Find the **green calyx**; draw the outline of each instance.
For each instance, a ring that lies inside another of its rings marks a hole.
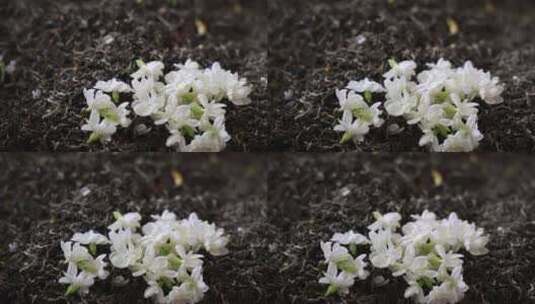
[[[398,66],[398,65],[397,61],[393,58],[392,58],[388,60],[388,63],[389,65],[392,69]]]
[[[340,139],[340,144],[343,144],[351,140],[352,140],[353,136],[350,132],[345,132],[341,140]]]
[[[325,294],[325,298],[326,297],[336,294],[338,291],[337,287],[333,285],[329,285],[329,286]]]
[[[119,123],[119,116],[113,110],[109,108],[107,108],[99,110],[99,114],[106,119],[114,123]]]
[[[181,267],[183,262],[182,259],[181,259],[174,254],[170,254],[167,256],[169,264],[171,268],[177,270]]]
[[[428,261],[430,265],[433,269],[438,269],[442,263],[442,259],[434,253],[431,253],[428,257]]]
[[[445,91],[442,91],[438,93],[433,97],[435,97],[434,100],[435,103],[442,103],[446,101],[449,97],[449,93]]]
[[[194,92],[190,92],[181,96],[183,102],[187,104],[191,104],[191,103],[196,101],[197,100],[197,96]]]
[[[97,133],[93,132],[90,136],[88,140],[87,141],[88,144],[90,144],[100,141],[101,137],[101,135]]]
[[[182,134],[189,138],[193,138],[195,135],[195,129],[190,126],[186,125],[180,129]]]
[[[356,108],[352,111],[354,116],[363,121],[367,122],[371,122],[373,118],[373,116],[370,110],[365,108],[359,107],[360,108]]]
[[[379,212],[377,211],[373,211],[375,212],[372,212],[372,216],[373,216],[375,220],[379,220],[382,216],[383,215]]]
[[[203,116],[204,112],[204,110],[200,104],[196,102],[193,102],[191,105],[191,110],[192,114],[195,119],[199,119]]]
[[[426,277],[422,277],[417,280],[418,285],[423,288],[428,289],[432,289],[433,287],[434,282],[433,279]]]
[[[349,244],[349,249],[352,255],[355,256],[356,256],[358,251],[357,249],[357,245],[353,243]]]
[[[437,125],[432,129],[435,135],[440,136],[444,138],[445,138],[449,135],[451,131],[450,128],[440,124],[438,125]]]
[[[146,65],[143,60],[139,59],[138,58],[135,62],[138,67],[139,68],[140,68]]]
[[[443,110],[447,118],[451,119],[455,116],[457,112],[457,108],[452,104],[450,103],[448,103],[444,105]]]
[[[159,254],[162,256],[166,256],[172,253],[174,250],[173,246],[169,243],[168,243],[161,245],[159,249]]]
[[[157,281],[159,285],[164,291],[166,293],[170,292],[175,284],[174,283],[172,279],[166,277],[162,277],[157,280]]]
[[[116,103],[118,103],[120,100],[120,96],[119,92],[115,91],[113,91],[112,94],[112,100]]]
[[[119,211],[115,211],[112,213],[115,220],[119,220],[122,216],[122,215]]]
[[[364,94],[364,98],[367,103],[371,103],[372,101],[372,93],[369,91],[365,91]]]
[[[89,273],[95,273],[97,272],[97,268],[95,267],[93,263],[84,260],[77,263],[78,267],[84,271],[88,272]]]
[[[427,243],[419,245],[417,249],[418,249],[419,253],[419,254],[423,255],[427,255],[434,251],[434,243],[430,242],[427,242]]]
[[[69,296],[76,293],[79,289],[79,286],[74,285],[70,285],[67,289],[65,293],[65,296]]]
[[[351,260],[347,259],[337,263],[337,267],[342,270],[349,273],[356,273],[358,270],[352,262]]]
[[[97,251],[97,245],[94,243],[90,243],[89,246],[89,251],[92,255],[96,255]]]

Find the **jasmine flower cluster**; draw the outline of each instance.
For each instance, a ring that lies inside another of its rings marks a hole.
[[[394,277],[402,277],[408,284],[405,294],[405,298],[411,298],[417,303],[433,304],[442,303],[457,303],[462,300],[468,288],[463,279],[463,254],[458,253],[462,250],[476,256],[488,253],[487,245],[489,238],[482,228],[477,228],[474,224],[459,219],[455,213],[451,213],[448,218],[439,220],[435,214],[426,210],[420,215],[412,215],[412,220],[400,228],[401,215],[395,212],[382,215],[374,211],[375,222],[368,227],[368,237],[350,231],[344,234],[335,234],[333,238],[352,245],[370,244],[369,259],[373,267],[380,269],[389,269]],[[332,289],[336,290],[341,294],[347,293],[349,288],[353,285],[353,281],[345,277],[338,275],[336,280],[328,281]],[[347,252],[338,246],[328,251],[329,255],[325,254],[327,262],[334,257],[346,257]],[[325,253],[325,243],[321,243],[322,248]],[[319,282],[328,282],[323,277]]]
[[[61,242],[61,248],[65,258],[64,262],[68,264],[67,270],[59,281],[62,284],[69,284],[65,295],[70,295],[76,293],[85,294],[89,292],[89,289],[97,278],[103,280],[107,278],[109,274],[105,269],[107,264],[104,260],[107,254],[102,254],[95,258],[97,251],[97,245],[104,245],[110,242],[104,235],[90,231],[82,234],[77,232],[69,242]]]
[[[366,257],[366,253],[355,257],[357,245],[366,244],[370,242],[365,237],[352,231],[342,234],[335,234],[332,238],[330,242],[322,242],[320,243],[328,270],[324,273],[324,277],[320,278],[319,283],[329,285],[325,295],[328,296],[336,293],[341,294],[345,294],[349,293],[349,289],[354,283],[355,279],[363,280],[367,278],[369,273],[366,269],[367,263],[363,261]]]
[[[501,95],[504,89],[498,78],[493,76],[488,72],[475,68],[469,60],[460,68],[453,68],[451,62],[440,58],[436,63],[427,63],[427,69],[417,74],[417,64],[413,61],[405,61],[398,63],[393,60],[389,61],[391,69],[383,75],[385,81],[381,84],[367,79],[359,81],[350,81],[346,88],[352,91],[346,95],[337,90],[337,96],[344,114],[339,124],[335,126],[335,130],[345,132],[342,142],[347,138],[351,138],[356,142],[362,141],[364,136],[369,131],[365,126],[366,117],[373,118],[373,122],[381,121],[380,112],[377,108],[382,103],[374,103],[370,108],[366,105],[372,102],[372,93],[385,93],[384,107],[388,115],[395,117],[404,117],[408,125],[417,125],[423,134],[419,142],[419,146],[427,146],[431,151],[442,152],[467,152],[476,149],[483,136],[478,128],[478,103],[473,101],[478,98],[491,105],[502,103],[503,99]],[[358,119],[354,122],[350,119],[349,112]],[[356,93],[364,93],[364,100],[360,95]],[[367,113],[363,118],[361,112]]]
[[[225,124],[226,105],[222,100],[227,100],[238,106],[251,104],[249,96],[252,89],[244,78],[221,68],[220,64],[216,62],[210,68],[202,69],[197,62],[189,60],[185,63],[176,65],[174,70],[164,75],[164,65],[160,60],[147,63],[137,60],[138,70],[131,75],[131,85],[114,79],[105,82],[99,81],[92,90],[83,90],[91,114],[89,119],[81,130],[92,132],[89,142],[99,141],[109,141],[119,125],[127,128],[131,121],[128,117],[130,113],[127,107],[131,107],[135,115],[142,117],[150,117],[156,125],[164,125],[170,134],[166,142],[167,147],[175,147],[178,151],[189,152],[217,152],[223,150],[231,137],[226,131]],[[116,106],[122,94],[132,94],[132,102],[126,102]]]
[[[70,284],[67,294],[71,294],[75,292],[86,293],[93,284],[96,276],[104,280],[108,274],[104,270],[106,254],[102,254],[95,260],[101,263],[93,262],[87,248],[79,245],[87,244],[90,252],[96,252],[96,245],[110,244],[109,261],[114,268],[123,269],[129,269],[134,277],[142,277],[147,285],[144,295],[147,298],[152,298],[155,303],[196,303],[202,300],[208,288],[203,278],[203,255],[198,253],[202,250],[214,256],[220,256],[228,253],[226,246],[229,240],[224,234],[223,230],[210,223],[200,220],[194,212],[186,219],[178,220],[175,214],[166,210],[160,215],[153,215],[151,221],[141,226],[141,216],[137,213],[122,214],[114,212],[115,222],[108,227],[108,239],[104,236],[91,231],[84,234],[76,233],[72,240],[77,240],[72,250],[69,243],[62,243],[66,259],[69,263],[69,269],[64,277],[60,279],[60,283]],[[83,267],[81,273],[77,274],[74,267]]]
[[[335,131],[344,133],[340,143],[344,143],[351,140],[355,143],[362,142],[372,126],[377,128],[383,126],[384,120],[379,116],[383,113],[379,108],[382,102],[377,102],[369,105],[372,101],[372,93],[381,92],[385,90],[377,83],[370,81],[367,78],[360,83],[352,82],[348,84],[347,89],[340,90],[336,90],[336,95],[338,99],[342,113],[342,118],[334,128]],[[360,93],[365,93],[363,97]]]

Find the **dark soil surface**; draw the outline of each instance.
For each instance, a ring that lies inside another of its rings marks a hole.
[[[251,97],[255,103],[244,107],[228,106],[226,127],[233,138],[227,150],[235,151],[268,150],[268,121],[267,72],[265,68],[267,57],[267,25],[265,1],[225,0],[176,0],[176,7],[167,0],[89,0],[85,1],[63,0],[2,0],[0,4],[0,54],[5,53],[4,61],[17,60],[16,73],[7,77],[5,84],[0,84],[0,149],[14,151],[69,151],[73,150],[150,151],[166,150],[165,142],[168,132],[163,128],[155,128],[146,136],[137,136],[133,129],[139,123],[153,123],[137,118],[129,129],[120,129],[110,144],[89,146],[85,142],[88,134],[79,130],[84,121],[81,111],[85,104],[81,89],[93,86],[97,80],[106,80],[116,76],[127,81],[135,59],[142,58],[146,61],[163,60],[167,67],[190,58],[208,66],[215,61],[247,78],[254,87]],[[203,21],[208,30],[206,35],[199,37],[195,20]],[[33,90],[40,90],[40,97],[32,98]],[[111,44],[104,43],[110,36],[115,39]]]
[[[336,232],[344,232],[350,229],[364,233],[373,221],[371,213],[376,210],[383,212],[398,211],[407,220],[411,214],[419,214],[426,209],[436,212],[440,219],[455,211],[460,218],[474,222],[485,229],[491,238],[488,255],[477,257],[465,256],[464,277],[470,289],[462,303],[469,304],[535,303],[535,173],[533,159],[508,155],[461,155],[457,156],[414,154],[399,156],[386,154],[374,155],[345,154],[326,155],[281,155],[270,168],[268,198],[271,222],[279,228],[279,235],[270,246],[276,249],[266,262],[272,265],[278,274],[275,286],[268,286],[273,303],[354,303],[365,304],[412,303],[403,299],[405,284],[401,279],[391,279],[390,283],[382,287],[372,286],[371,279],[356,282],[349,296],[324,298],[326,287],[317,282],[325,268],[319,264],[323,257],[320,247],[320,240],[327,240]],[[433,170],[443,178],[443,183],[435,183],[432,174]],[[373,270],[372,275],[384,274]]]
[[[142,279],[132,279],[127,271],[125,275],[131,282],[125,287],[114,287],[110,280],[98,281],[89,294],[81,299],[76,296],[68,299],[64,297],[65,287],[57,282],[67,265],[61,263],[63,255],[58,242],[70,238],[74,232],[92,229],[105,233],[108,225],[113,221],[111,213],[115,210],[140,212],[146,220],[152,214],[160,213],[167,208],[182,218],[196,211],[200,217],[223,227],[231,238],[229,256],[205,258],[204,278],[210,288],[203,303],[256,303],[267,297],[264,287],[271,280],[266,277],[267,231],[273,231],[266,221],[266,183],[267,174],[265,160],[262,156],[232,154],[175,156],[169,154],[101,155],[67,154],[55,157],[48,155],[33,156],[32,155],[0,155],[0,232],[0,302],[4,304],[47,303],[153,303],[142,298],[145,285]],[[176,187],[171,175],[175,169],[183,175],[183,186]],[[83,195],[87,188],[90,194]]]
[[[460,66],[467,60],[499,77],[506,84],[505,103],[497,106],[481,105],[478,125],[485,137],[479,151],[535,151],[535,37],[535,2],[530,0],[460,0],[442,1],[420,0],[394,0],[392,5],[386,0],[335,0],[331,1],[313,0],[274,0],[268,2],[270,26],[268,63],[270,96],[273,100],[274,121],[272,150],[293,151],[350,151],[356,149],[353,144],[339,145],[340,135],[332,130],[339,118],[335,110],[338,106],[334,91],[345,86],[349,80],[356,80],[368,77],[380,82],[388,59],[393,57],[399,60],[415,59],[421,68],[426,62],[436,62],[441,56]],[[399,120],[390,118],[382,128],[373,130],[357,149],[366,151],[419,151],[424,149],[417,146],[420,132],[415,126],[397,135],[387,135],[386,125]],[[458,23],[459,33],[451,36],[447,23],[447,18],[452,18]],[[367,39],[363,44],[357,44],[359,34]]]

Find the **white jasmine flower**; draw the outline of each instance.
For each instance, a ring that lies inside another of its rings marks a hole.
[[[436,62],[438,63],[430,63],[426,64],[429,68],[441,71],[445,71],[446,72],[450,70],[452,66],[451,62],[442,58],[441,58]]]
[[[132,91],[131,87],[127,84],[124,82],[120,81],[115,78],[112,79],[107,81],[99,81],[95,84],[94,88],[108,93],[116,92],[121,93],[127,93]]]
[[[474,150],[479,145],[479,141],[483,140],[483,136],[480,132],[477,125],[477,116],[473,115],[467,119],[467,124],[461,123],[458,128],[459,130],[454,134],[448,136],[442,145],[441,150],[445,152],[468,152]]]
[[[150,286],[145,289],[144,296],[146,298],[153,298],[155,302],[160,303],[164,303],[166,302],[166,298],[163,290],[157,281],[151,280],[146,283]]]
[[[360,255],[356,258],[351,260],[351,268],[355,270],[350,272],[351,273],[356,277],[357,277],[361,280],[365,280],[369,275],[369,272],[364,269],[367,265],[367,263],[363,261],[365,259],[367,255],[365,254],[361,254],[363,255]]]
[[[97,233],[92,230],[89,231],[85,233],[75,233],[71,239],[71,240],[85,245],[94,244],[98,245],[107,244],[109,243],[109,240],[103,235],[99,233]]]
[[[344,112],[342,118],[339,122],[339,124],[334,127],[334,130],[338,132],[344,132],[344,135],[340,143],[348,142],[347,141],[352,139],[355,142],[361,142],[364,140],[364,136],[369,132],[369,125],[364,123],[358,119],[353,121],[353,117],[352,113],[348,112]]]
[[[341,110],[345,112],[349,112],[352,113],[354,109],[361,108],[366,108],[368,107],[361,95],[354,93],[356,92],[345,90],[340,90],[336,89],[336,95],[338,99],[340,106]]]
[[[206,291],[208,291],[208,287],[205,283],[203,279],[202,271],[201,267],[196,267],[192,272],[190,277],[185,280],[179,287],[174,287],[171,291],[168,296],[168,300],[172,303],[196,303],[202,300]]]
[[[202,267],[203,263],[201,259],[204,255],[196,254],[192,251],[186,252],[185,248],[181,245],[176,245],[175,249],[181,260],[181,267],[183,267],[188,270],[192,270],[198,267]]]
[[[402,256],[402,248],[395,245],[392,233],[390,230],[380,230],[376,232],[370,230],[369,236],[372,246],[372,251],[370,254],[370,259],[373,265],[378,268],[386,268],[392,265],[398,261]]]
[[[491,78],[490,74],[487,73],[485,78],[480,81],[479,86],[480,86],[479,93],[481,98],[488,104],[493,105],[503,103],[504,99],[501,95],[505,89],[505,87],[499,84],[499,78],[495,77]]]
[[[440,145],[438,137],[436,133],[433,129],[429,128],[424,128],[426,129],[422,129],[423,133],[423,134],[419,141],[419,146],[426,146],[430,147],[431,151],[439,151],[440,149]]]
[[[452,304],[460,302],[464,297],[464,295],[468,288],[463,279],[461,267],[456,267],[452,272],[451,276],[444,281],[440,286],[435,286],[425,298],[426,303],[438,304],[442,303],[446,304],[450,303]]]
[[[397,78],[396,77],[409,79],[413,76],[415,75],[415,69],[417,68],[417,64],[413,61],[412,60],[408,61],[403,61],[397,64],[394,60],[390,60],[389,62],[391,66],[391,70],[390,70],[382,76],[387,79]]]
[[[370,92],[374,93],[379,92],[385,92],[385,88],[380,84],[374,81],[372,81],[367,78],[363,79],[365,80],[355,81],[350,81],[346,87],[346,88],[354,91],[359,93]]]
[[[215,100],[211,101],[209,101],[207,97],[204,95],[199,95],[198,97],[200,105],[202,105],[203,110],[203,114],[202,115],[208,118],[213,118],[222,117],[224,116],[226,111],[225,110],[226,105],[221,103],[217,103]]]
[[[129,126],[131,124],[131,120],[127,117],[130,113],[130,111],[126,108],[130,105],[128,104],[130,103],[126,102],[121,104],[117,107],[117,110],[118,124],[125,128]]]
[[[416,280],[412,280],[408,282],[409,287],[405,290],[404,295],[405,298],[412,298],[418,303],[425,303],[425,294],[423,289]]]
[[[75,233],[71,239],[73,241],[80,243],[80,244],[89,245],[89,249],[92,254],[96,254],[96,245],[101,245],[110,243],[108,239],[103,235],[102,234],[96,233],[92,230],[89,231],[85,233]]]
[[[468,102],[468,100],[461,100],[461,99],[458,94],[452,94],[451,93],[450,98],[454,106],[452,110],[456,111],[455,112],[454,117],[458,119],[472,116],[477,115],[478,111],[477,106],[478,108],[478,103]]]
[[[457,254],[453,253],[453,251],[446,252],[446,251],[443,245],[439,244],[438,244],[436,245],[435,246],[435,251],[440,259],[440,269],[447,269],[445,270],[453,269],[458,267],[462,267],[463,262],[462,259],[463,255],[461,254]]]
[[[372,231],[376,231],[381,229],[393,231],[399,227],[400,225],[399,223],[401,219],[401,215],[399,213],[395,212],[391,212],[384,215],[378,212],[373,212],[373,215],[376,220],[377,221],[367,227],[369,228],[368,229]]]
[[[144,61],[138,60],[137,63],[139,68],[140,69],[130,76],[134,79],[148,78],[157,79],[163,75],[164,64],[160,61],[154,61],[147,63],[142,62]]]
[[[336,131],[345,132],[341,142],[342,143],[352,139],[356,142],[360,142],[364,139],[364,135],[369,132],[369,126],[372,125],[379,128],[384,122],[379,116],[383,113],[379,109],[380,103],[374,103],[371,107],[365,102],[361,96],[352,91],[344,90],[336,90],[336,95],[340,103],[341,108],[343,111],[342,119],[338,125],[333,129]],[[354,123],[353,121],[353,117],[357,117]]]
[[[354,277],[350,274],[343,271],[339,273],[335,264],[330,262],[328,266],[327,272],[324,273],[324,277],[320,278],[319,281],[320,284],[328,284],[329,286],[326,296],[332,295],[332,294],[336,293],[344,295],[349,293],[349,289],[354,283]]]
[[[131,274],[135,277],[140,276],[144,276],[149,282],[154,280],[155,281],[162,278],[174,278],[179,274],[170,268],[169,260],[167,256],[156,256],[153,250],[147,250],[144,255],[140,263],[136,263],[131,268],[135,271]],[[148,286],[149,291],[146,291],[146,293],[152,293],[156,290],[152,290],[152,286]]]
[[[64,242],[62,240],[60,244],[66,261],[70,264],[77,264],[82,261],[91,260],[92,258],[86,247],[81,246],[80,243],[72,242]]]
[[[220,256],[228,254],[228,249],[226,247],[229,241],[228,237],[224,236],[224,229],[219,229],[215,230],[211,228],[209,231],[205,232],[203,237],[204,239],[203,244],[205,249],[211,254],[215,256]]]
[[[237,79],[238,76],[236,75],[231,78],[231,81],[227,82],[226,87],[226,91],[227,97],[234,105],[241,106],[250,104],[253,101],[248,97],[252,91],[251,87],[247,85],[247,80],[243,78],[241,79]]]
[[[320,242],[320,246],[323,252],[325,259],[327,263],[332,263],[336,264],[342,262],[350,260],[352,258],[347,249],[339,244],[338,243],[326,242]]]
[[[201,127],[205,132],[201,135],[196,135],[190,144],[186,146],[185,151],[190,152],[217,152],[221,151],[225,148],[226,142],[230,141],[230,136],[227,132],[224,123],[224,119],[221,115],[214,120],[213,124],[209,124]]]
[[[473,255],[477,256],[486,254],[490,251],[485,247],[489,241],[489,237],[486,235],[484,235],[484,230],[480,228],[478,229],[475,228],[474,225],[470,225],[468,229],[465,232],[463,236],[464,242],[463,242],[465,249]]]
[[[108,225],[108,229],[112,231],[116,231],[122,229],[132,230],[133,231],[139,227],[140,227],[141,216],[139,213],[135,212],[127,213],[123,215],[118,212],[114,212],[113,215],[116,220],[114,223],[109,226]]]
[[[59,283],[64,284],[68,284],[70,285],[65,295],[69,295],[77,292],[81,294],[86,294],[89,292],[89,288],[94,284],[94,277],[91,275],[83,271],[79,273],[77,267],[73,264],[69,264],[67,271],[63,274],[65,275],[59,279]]]
[[[181,151],[185,150],[186,146],[186,140],[184,136],[180,130],[176,129],[171,129],[173,130],[170,130],[171,135],[167,138],[166,143],[166,147],[178,146],[178,150]]]
[[[108,277],[109,273],[109,272],[105,270],[106,265],[108,264],[104,262],[105,254],[102,254],[95,259],[91,258],[87,260],[81,261],[77,263],[77,266],[85,272],[92,275],[92,276],[97,277],[102,280],[106,279]]]
[[[92,110],[89,118],[85,124],[81,127],[82,130],[88,132],[92,132],[92,133],[88,141],[90,143],[97,141],[103,142],[110,141],[112,136],[116,131],[116,127],[113,123],[106,119],[101,120],[98,111]]]
[[[385,108],[388,114],[392,116],[400,116],[404,115],[408,113],[418,106],[418,95],[414,94],[413,91],[415,84],[411,82],[404,78],[396,78],[392,80],[387,79],[384,84],[386,88],[386,97]]]
[[[164,107],[165,103],[165,96],[164,96],[158,92],[160,83],[155,82],[154,78],[143,78],[140,80],[135,79],[132,81],[132,85],[134,88],[134,100],[132,104],[132,108],[137,115],[144,117],[149,116],[155,114]]]
[[[111,242],[111,249],[110,260],[113,266],[119,268],[126,268],[130,266],[135,265],[142,256],[142,249],[135,245],[133,236],[131,230],[120,230],[116,232],[112,230],[109,234],[109,238]]]
[[[90,90],[84,89],[83,91],[87,104],[89,110],[91,111],[95,110],[100,111],[105,109],[114,108],[115,106],[111,100],[110,96],[106,94],[99,90],[89,89]]]
[[[363,235],[358,233],[353,232],[353,230],[351,230],[345,233],[335,233],[331,239],[331,241],[346,245],[354,244],[355,245],[368,244],[370,243],[368,239]]]

